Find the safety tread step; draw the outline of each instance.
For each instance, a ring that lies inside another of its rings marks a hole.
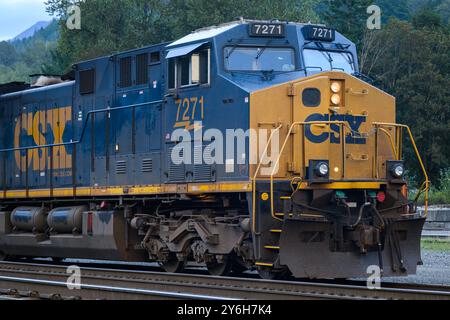
[[[282,230],[280,229],[271,229],[270,232],[273,233],[282,233]]]
[[[271,250],[278,250],[282,249],[278,246],[267,245],[263,247],[266,249]]]
[[[259,262],[255,262],[256,267],[257,266],[266,267],[273,267],[274,265],[274,264],[270,262],[258,261]]]

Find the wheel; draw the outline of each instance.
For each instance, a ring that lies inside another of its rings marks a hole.
[[[231,257],[233,261],[232,260],[232,264],[231,271],[232,275],[237,276],[242,275],[242,273],[248,270],[248,268],[243,260],[234,253],[232,253]]]
[[[179,261],[176,256],[175,254],[170,254],[170,255],[167,261],[166,262],[162,262],[161,264],[164,270],[169,273],[180,273],[184,271],[185,263],[185,261]]]
[[[234,261],[231,270],[232,274],[238,276],[243,274],[241,273],[243,273],[249,269],[237,261]]]
[[[214,276],[224,276],[229,275],[231,271],[233,266],[233,260],[227,255],[223,257],[223,262],[219,262],[215,259],[211,262],[206,263],[207,268],[209,273]]]
[[[288,270],[286,269],[277,270],[273,269],[265,268],[259,268],[258,271],[259,275],[262,279],[269,280],[282,280],[288,278],[290,274]]]

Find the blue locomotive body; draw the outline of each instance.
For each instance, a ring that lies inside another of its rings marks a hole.
[[[59,188],[94,188],[149,186],[176,183],[249,181],[249,165],[247,156],[244,163],[238,159],[226,159],[236,167],[226,170],[226,164],[173,166],[170,160],[171,150],[177,142],[172,140],[172,132],[179,127],[194,131],[195,122],[200,121],[203,129],[214,128],[225,133],[228,128],[239,128],[245,131],[250,127],[249,97],[252,92],[300,78],[321,70],[307,67],[301,54],[308,43],[302,31],[304,25],[286,24],[285,36],[280,38],[250,37],[247,23],[234,23],[220,27],[200,31],[172,43],[152,46],[80,63],[74,65],[75,81],[51,86],[31,89],[0,96],[0,109],[2,162],[5,169],[0,180],[0,189],[7,191],[26,191],[25,196],[34,190],[42,190],[37,195],[57,195]],[[225,65],[227,50],[236,46],[285,48],[293,51],[290,69],[284,72],[261,70],[266,74],[227,70]],[[200,70],[202,79],[189,79],[189,63],[193,53],[201,55]],[[338,33],[335,42],[353,56],[353,72],[357,72],[357,61],[354,45]],[[247,144],[245,155],[250,155]]]

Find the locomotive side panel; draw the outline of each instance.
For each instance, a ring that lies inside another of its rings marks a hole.
[[[35,89],[20,93],[3,96],[2,100],[7,102],[3,105],[1,121],[5,131],[4,147],[12,150],[2,153],[4,159],[5,175],[1,184],[4,191],[11,192],[10,197],[25,197],[27,191],[46,188],[50,185],[58,185],[62,187],[72,185],[72,150],[69,146],[60,145],[64,142],[73,140],[72,103],[72,83],[46,88]],[[35,194],[39,196],[40,192],[36,191]],[[50,147],[39,148],[43,145]]]

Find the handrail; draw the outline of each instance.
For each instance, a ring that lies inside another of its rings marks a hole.
[[[391,127],[404,129],[405,127],[408,132],[411,142],[425,178],[424,182],[420,188],[416,197],[415,201],[417,201],[421,194],[425,192],[425,212],[424,216],[428,217],[428,209],[429,195],[430,181],[418,149],[411,131],[407,125],[388,123],[374,122],[372,124],[378,132],[379,129],[389,137],[391,147],[396,160],[398,160],[400,156],[400,149],[402,145],[402,141],[397,141],[397,148],[392,136],[388,131],[380,127]],[[341,127],[340,131],[342,136],[343,152],[345,152],[345,130],[346,126],[352,133],[351,129],[347,123],[342,121],[313,121],[311,122],[294,122],[290,127],[277,158],[277,159],[270,175],[270,197],[271,215],[273,219],[283,221],[275,215],[274,204],[274,178],[280,163],[280,161],[295,126],[318,125],[325,125],[329,127],[334,124]],[[253,225],[255,225],[256,217],[256,211],[255,207],[256,199],[256,179],[262,163],[262,159],[255,173],[253,180]],[[273,137],[273,132],[265,149],[264,154],[264,158],[270,143]],[[401,139],[402,135],[401,130],[396,135],[396,139]],[[375,147],[377,151],[377,147],[377,140]],[[306,150],[302,150],[303,154]],[[276,129],[279,130],[280,126]],[[343,161],[345,162],[345,156]]]
[[[424,165],[421,156],[414,139],[411,129],[407,125],[388,123],[380,123],[376,122],[372,124],[377,126],[397,127],[406,129],[410,138],[411,142],[417,158],[419,162],[420,166],[425,178],[425,180],[422,185],[419,189],[418,193],[415,199],[417,201],[421,194],[425,191],[425,200],[424,198],[425,210],[424,217],[426,218],[428,216],[428,212],[430,181]],[[398,145],[401,145],[400,141]]]
[[[123,106],[117,107],[109,107],[104,109],[94,110],[90,111],[86,113],[86,118],[83,124],[82,130],[80,136],[78,140],[67,142],[60,143],[56,144],[51,144],[35,146],[23,147],[4,149],[0,149],[0,153],[4,153],[9,152],[30,150],[37,149],[73,145],[81,143],[84,137],[88,121],[91,115],[93,114],[105,112],[112,112],[127,109],[162,103],[165,102],[162,100],[156,100],[158,101],[153,101],[137,104]]]
[[[397,152],[393,139],[392,135],[385,129],[383,128],[379,128],[379,130],[386,134],[389,138],[390,143],[391,147],[392,150],[396,160],[400,159],[399,158],[399,154],[398,156]]]
[[[5,149],[0,149],[0,154],[4,155],[4,162],[6,162],[6,154],[9,152],[17,152],[30,150],[51,148],[50,165],[50,194],[53,195],[53,187],[52,183],[53,175],[53,165],[54,159],[53,155],[55,147],[69,146],[73,146],[72,168],[72,181],[73,193],[75,196],[77,187],[76,178],[76,157],[77,145],[82,143],[89,120],[93,114],[100,113],[108,113],[121,110],[129,109],[163,103],[163,100],[156,100],[142,103],[123,106],[111,107],[109,106],[104,109],[92,110],[87,112],[85,120],[83,124],[79,138],[74,141],[72,139],[68,142],[55,143],[51,144],[22,147],[9,148]],[[26,191],[27,197],[29,192],[28,179],[28,166],[26,166],[26,171],[25,175],[26,179]],[[6,184],[4,181],[4,194],[7,190]],[[28,152],[26,152],[26,159],[28,159]],[[6,179],[6,173],[2,176]],[[27,164],[28,160],[26,160]]]
[[[252,202],[252,225],[253,233],[256,233],[256,181],[259,171],[261,168],[263,161],[267,155],[268,149],[274,136],[275,132],[279,131],[283,126],[281,123],[276,129],[272,130],[271,134],[264,150],[262,154],[261,159],[256,169],[254,174],[252,184],[253,182],[252,191],[253,195],[251,196],[253,197]]]
[[[274,210],[274,176],[279,165],[280,160],[292,133],[294,127],[298,125],[304,126],[307,125],[327,125],[328,127],[334,124],[339,125],[342,129],[342,134],[344,142],[345,140],[345,127],[348,127],[351,131],[351,129],[348,123],[343,121],[312,121],[310,122],[295,122],[291,125],[285,140],[280,151],[278,155],[277,160],[270,176],[270,191],[271,211],[271,215],[273,219],[281,221],[283,220],[277,217],[276,216]],[[306,150],[302,150],[303,154]]]

